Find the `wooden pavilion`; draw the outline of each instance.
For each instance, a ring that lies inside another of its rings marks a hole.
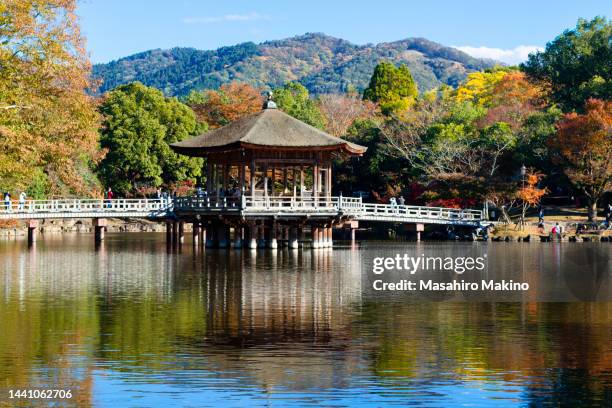
[[[267,100],[262,111],[188,140],[171,144],[171,148],[178,153],[189,156],[206,158],[206,196],[214,200],[222,198],[226,201],[245,195],[252,200],[260,198],[286,198],[291,197],[297,200],[325,202],[331,197],[332,183],[332,159],[338,155],[362,155],[366,148],[333,136],[296,119],[277,109],[273,101]]]
[[[208,230],[206,245],[229,246],[230,225],[233,229],[235,246],[242,245],[245,234],[249,236],[247,246],[276,246],[278,239],[283,239],[293,247],[297,247],[303,226],[308,225],[312,232],[314,246],[331,246],[331,227],[338,214],[333,210],[332,191],[332,162],[334,157],[362,155],[366,148],[328,134],[294,118],[277,109],[270,96],[260,112],[187,140],[171,144],[171,148],[178,153],[189,156],[206,158],[206,187],[199,197],[184,198],[190,202],[182,213],[183,217],[194,221],[194,230]],[[180,214],[181,200],[176,203]],[[279,209],[284,209],[280,217]]]

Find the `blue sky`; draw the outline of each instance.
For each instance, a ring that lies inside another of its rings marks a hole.
[[[155,0],[81,0],[78,7],[82,26],[93,62],[105,62],[152,48],[192,47],[203,49],[212,49],[247,41],[257,42],[288,37],[309,32],[322,32],[360,44],[399,40],[408,37],[423,37],[447,45],[460,47],[471,55],[496,58],[511,63],[520,62],[533,47],[542,47],[565,29],[574,27],[578,17],[591,18],[597,15],[612,17],[612,1],[568,0],[461,1],[442,0],[396,1],[379,0],[325,1],[228,0],[206,1],[184,0],[167,1]]]

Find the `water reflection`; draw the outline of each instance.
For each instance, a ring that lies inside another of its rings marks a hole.
[[[401,251],[420,251],[423,247],[371,244],[357,250],[352,248],[310,251],[195,251],[186,245],[181,254],[167,251],[162,236],[141,234],[137,236],[112,235],[96,250],[92,240],[73,235],[41,240],[29,251],[24,241],[0,241],[0,384],[0,388],[64,385],[79,387],[77,405],[111,405],[131,398],[137,406],[213,405],[220,402],[231,405],[312,404],[347,405],[358,402],[372,405],[417,403],[424,406],[545,404],[600,405],[610,401],[612,378],[612,303],[538,303],[527,297],[515,303],[441,303],[395,299],[382,301],[363,296],[361,274],[373,256]],[[569,265],[566,247],[503,245],[468,249],[488,252],[491,259],[526,265],[525,271],[536,271],[542,265]],[[543,290],[558,283],[545,281],[536,274],[527,273],[526,278]],[[466,248],[443,245],[434,248],[443,253],[466,252]]]

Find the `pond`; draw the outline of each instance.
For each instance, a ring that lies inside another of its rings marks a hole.
[[[357,247],[339,244],[333,249],[305,250],[197,250],[186,244],[180,252],[166,250],[163,234],[112,234],[97,248],[88,234],[68,234],[43,237],[30,249],[24,240],[0,240],[0,393],[0,406],[30,406],[34,403],[7,399],[9,389],[72,389],[74,397],[61,403],[76,406],[339,406],[359,405],[480,406],[600,406],[612,404],[612,303],[610,299],[610,244],[432,243],[363,242]],[[368,288],[373,258],[397,253],[456,255],[461,253],[486,254],[489,268],[509,267],[519,271],[531,289],[525,293],[493,300],[379,295]],[[579,254],[596,258],[596,277],[590,275]],[[561,288],[580,281],[590,281],[581,292],[563,293]],[[595,287],[597,301],[588,298],[590,291]]]

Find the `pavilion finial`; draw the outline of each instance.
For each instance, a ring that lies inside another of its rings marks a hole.
[[[266,99],[263,105],[263,109],[276,109],[277,107],[276,103],[272,100],[273,96],[273,92],[271,91],[267,91],[266,94]]]

